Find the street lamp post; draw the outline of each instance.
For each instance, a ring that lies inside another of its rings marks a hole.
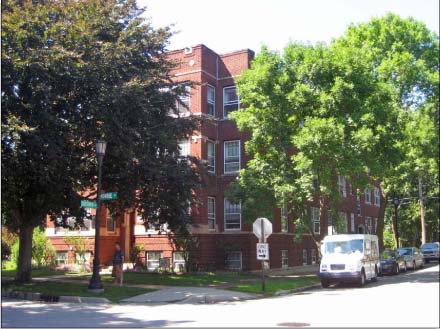
[[[400,247],[400,238],[398,230],[398,208],[400,204],[400,202],[399,198],[395,196],[392,201],[394,206],[395,213],[394,220],[395,235],[397,246],[399,249]]]
[[[97,210],[95,224],[95,246],[94,251],[93,270],[93,274],[88,287],[89,291],[98,292],[102,292],[103,288],[100,277],[99,272],[99,267],[100,263],[99,256],[100,225],[101,199],[100,201],[101,191],[101,175],[103,159],[105,154],[106,148],[106,141],[102,140],[98,140],[96,143],[96,153],[98,160],[98,179],[97,202]]]

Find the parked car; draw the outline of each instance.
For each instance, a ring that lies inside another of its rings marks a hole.
[[[380,267],[382,276],[384,274],[392,274],[396,275],[401,271],[406,272],[407,270],[406,262],[403,256],[401,256],[397,250],[385,250],[380,256],[380,261],[381,265]]]
[[[429,263],[429,261],[434,260],[439,261],[440,257],[440,253],[439,251],[440,247],[440,243],[438,242],[433,242],[429,243],[426,243],[421,246],[421,252],[422,252],[425,263]]]
[[[406,263],[407,268],[412,268],[410,269],[415,270],[417,267],[422,268],[424,267],[424,260],[423,255],[418,248],[414,247],[407,247],[405,248],[401,248],[397,249],[397,250],[401,256],[403,256]]]

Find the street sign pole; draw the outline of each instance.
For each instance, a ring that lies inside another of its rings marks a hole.
[[[261,260],[262,279],[262,290],[264,294],[265,292],[265,284],[264,267],[264,260]],[[261,243],[265,243],[264,227],[264,223],[262,220],[261,222]]]

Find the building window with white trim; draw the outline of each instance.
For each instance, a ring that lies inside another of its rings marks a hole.
[[[226,118],[228,117],[229,113],[239,109],[239,98],[237,94],[236,88],[235,86],[231,86],[229,87],[225,87],[223,90],[223,117]]]
[[[90,262],[91,252],[87,251],[82,253],[76,252],[75,253],[75,257],[76,263],[81,265],[84,264],[90,264]]]
[[[225,230],[240,230],[241,228],[241,203],[236,204],[232,203],[227,199],[225,197],[224,202],[224,220]]]
[[[351,213],[350,217],[351,223],[351,232],[354,233],[355,231],[355,217],[354,213]]]
[[[180,116],[188,116],[190,113],[190,94],[191,88],[189,84],[185,84],[184,87],[184,91],[182,95],[180,95],[176,105],[178,114]]]
[[[282,207],[281,208],[281,232],[288,232],[288,213],[287,208],[288,207],[284,206]]]
[[[106,224],[107,233],[108,232],[115,232],[116,230],[116,222],[115,215],[112,215],[109,210],[110,209],[107,209]]]
[[[288,250],[281,250],[281,267],[284,268],[288,268]]]
[[[174,252],[173,255],[173,268],[175,272],[181,272],[181,273],[185,271],[185,265],[184,252]]]
[[[316,234],[320,234],[320,210],[319,208],[311,207],[311,217],[313,233]]]
[[[311,260],[312,264],[316,264],[317,260],[317,254],[316,249],[312,249],[311,252]]]
[[[348,196],[346,194],[346,184],[345,179],[342,175],[338,175],[338,188],[340,195],[344,196],[344,197]]]
[[[153,271],[159,268],[159,262],[162,257],[162,252],[160,251],[148,251],[147,253],[146,251],[147,264],[147,268],[149,271]]]
[[[216,215],[215,198],[213,197],[208,197],[208,229],[211,230],[215,230]]]
[[[190,141],[188,140],[183,140],[178,143],[179,151],[179,156],[183,157],[187,157],[190,156]]]
[[[340,227],[342,232],[340,233],[347,233],[347,214],[344,212],[339,212],[339,219],[341,222],[341,223]]]
[[[57,251],[55,255],[55,261],[56,265],[65,264],[67,264],[68,260],[68,254],[67,252],[63,252]]]
[[[370,217],[366,217],[366,224],[368,232],[368,234],[372,234],[373,233],[372,230],[373,227],[372,222],[372,218]]]
[[[242,252],[240,251],[231,251],[226,254],[226,268],[230,270],[241,270],[242,268]]]
[[[237,140],[233,141],[225,141],[224,144],[224,172],[225,174],[236,173],[240,170],[240,140]]]
[[[215,89],[213,86],[209,85],[207,85],[207,104],[208,114],[215,117]]]
[[[371,204],[371,190],[368,188],[367,187],[364,191],[365,197],[365,203],[367,204]]]
[[[215,143],[211,142],[212,141],[207,141],[207,152],[208,168],[208,172],[213,173],[215,173]]]
[[[361,216],[361,198],[359,194],[357,196],[357,215],[360,216]]]
[[[380,206],[380,189],[376,187],[374,189],[374,205],[379,206]]]
[[[307,249],[303,249],[302,256],[303,254],[302,259],[302,263],[303,265],[307,265],[308,263],[308,253]]]

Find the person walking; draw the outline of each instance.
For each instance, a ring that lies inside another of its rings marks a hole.
[[[114,282],[115,286],[119,281],[119,285],[122,286],[123,280],[123,269],[124,257],[124,253],[121,249],[120,243],[119,242],[115,242],[115,252],[113,260],[113,264],[112,275],[115,279]]]

